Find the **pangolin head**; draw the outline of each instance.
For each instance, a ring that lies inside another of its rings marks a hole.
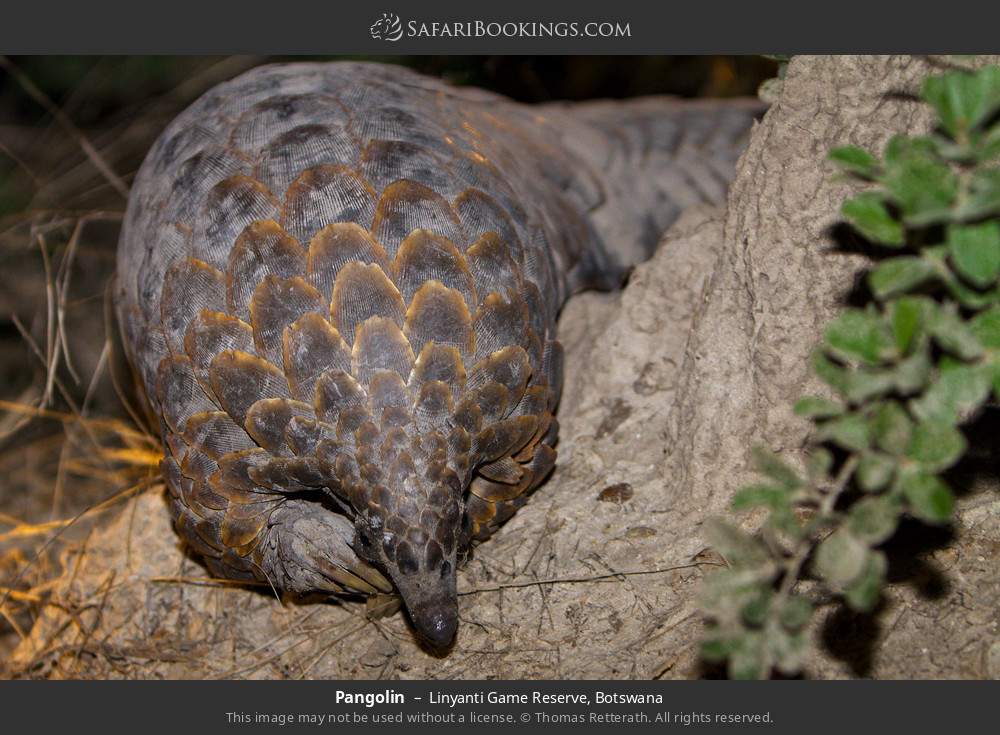
[[[379,485],[367,492],[363,508],[355,507],[355,550],[361,557],[381,569],[389,576],[402,598],[410,618],[419,635],[435,650],[445,649],[453,642],[458,626],[456,575],[458,550],[468,542],[463,537],[463,485],[454,472],[446,467],[436,467],[429,473],[436,479],[424,481],[418,476],[410,475],[393,486]]]

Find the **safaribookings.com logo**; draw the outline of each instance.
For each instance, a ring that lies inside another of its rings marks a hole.
[[[404,25],[399,16],[393,13],[383,13],[381,18],[369,27],[372,39],[394,42],[405,36],[409,38],[499,38],[568,38],[583,37],[587,38],[632,37],[629,22],[610,21],[495,22],[476,21],[424,22],[410,20]]]
[[[376,40],[397,41],[402,37],[403,33],[402,23],[398,15],[388,13],[384,13],[380,19],[370,26],[370,33],[372,38]]]

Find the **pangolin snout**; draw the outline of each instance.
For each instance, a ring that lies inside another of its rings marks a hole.
[[[414,606],[409,609],[411,619],[419,634],[435,649],[445,649],[452,643],[455,637],[458,625],[458,615],[457,600],[454,595],[450,598],[444,597],[429,605]]]
[[[425,527],[433,530],[433,535],[419,526],[416,518],[404,534],[399,533],[399,516],[389,521],[373,512],[357,518],[354,547],[359,555],[383,570],[391,580],[402,599],[415,630],[430,647],[438,651],[448,648],[453,641],[458,627],[458,607],[456,574],[458,545],[463,531],[460,505],[451,502],[450,512],[439,522]],[[421,513],[411,513],[406,518],[420,517]]]
[[[432,570],[416,575],[391,575],[402,597],[411,621],[418,634],[435,650],[447,649],[454,640],[458,625],[458,606],[454,565],[448,565],[440,570]]]

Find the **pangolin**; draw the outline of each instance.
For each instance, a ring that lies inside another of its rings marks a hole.
[[[162,467],[176,529],[216,576],[269,583],[276,591],[298,595],[398,592],[417,632],[433,648],[448,648],[458,626],[456,571],[474,543],[485,540],[523,504],[554,467],[563,361],[555,320],[566,296],[585,288],[616,288],[632,265],[648,257],[662,232],[687,204],[722,201],[757,104],[689,104],[660,97],[617,103],[529,107],[484,91],[450,86],[397,66],[341,62],[261,66],[207,92],[171,123],[155,143],[134,180],[119,244],[115,298],[124,344],[165,445]]]

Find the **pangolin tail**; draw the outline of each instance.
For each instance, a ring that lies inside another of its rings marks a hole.
[[[737,161],[747,142],[754,120],[764,112],[764,104],[755,99],[739,98],[728,100],[686,100],[670,97],[656,96],[633,99],[549,105],[544,108],[551,117],[559,117],[563,147],[579,158],[578,174],[568,188],[587,202],[589,220],[597,236],[592,247],[598,252],[583,254],[569,284],[571,292],[592,288],[607,290],[619,287],[627,273],[636,265],[651,257],[663,233],[687,207],[703,204],[722,204],[735,173]]]

